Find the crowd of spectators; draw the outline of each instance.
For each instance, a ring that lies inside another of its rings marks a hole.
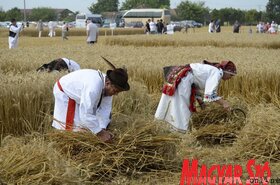
[[[279,26],[276,22],[272,21],[271,23],[267,22],[268,23],[260,22],[258,23],[256,27],[256,32],[259,33],[265,33],[276,34],[279,30],[280,32],[280,24]]]

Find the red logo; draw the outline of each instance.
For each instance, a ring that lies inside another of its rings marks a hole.
[[[199,170],[198,165],[198,160],[192,160],[191,164],[188,159],[183,161],[182,172],[180,181],[180,185],[244,185],[260,185],[268,185],[270,181],[271,175],[271,171],[269,166],[269,162],[265,162],[264,164],[256,164],[254,159],[252,159],[247,162],[246,169],[244,173],[241,165],[231,165],[233,164],[222,165],[216,164],[209,167],[208,169],[206,165],[202,164]]]

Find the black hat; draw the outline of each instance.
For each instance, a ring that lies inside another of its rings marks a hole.
[[[107,73],[107,76],[113,85],[114,85],[118,88],[123,91],[127,91],[131,88],[130,87],[127,81],[128,81],[128,75],[126,70],[122,68],[118,68],[111,70],[107,70],[106,75]]]

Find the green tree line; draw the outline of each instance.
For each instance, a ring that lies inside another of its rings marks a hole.
[[[40,21],[38,20],[47,21],[53,20],[64,21],[73,21],[75,20],[75,16],[78,12],[75,13],[70,15],[65,11],[62,12],[58,15],[55,11],[54,9],[50,8],[42,7],[38,7],[40,8],[33,8],[30,14],[27,14],[26,20],[33,21]],[[0,9],[0,21],[9,21],[13,18],[14,18],[19,21],[20,21],[24,20],[24,16],[22,12],[21,12],[19,8],[15,7],[5,12],[3,9]]]
[[[280,0],[269,0],[266,6],[266,11],[259,11],[255,9],[245,10],[235,9],[233,8],[211,9],[205,6],[205,2],[202,1],[198,2],[193,2],[189,0],[183,0],[175,9],[177,14],[172,16],[172,20],[195,20],[199,22],[207,23],[213,20],[220,19],[222,23],[229,24],[233,24],[237,20],[244,24],[257,24],[258,21],[269,21],[273,20],[280,24]],[[109,11],[124,10],[128,10],[134,8],[163,8],[170,9],[170,0],[126,0],[118,10],[119,0],[97,0],[97,3],[92,3],[89,9],[92,13],[99,13]]]
[[[184,0],[175,8],[176,14],[172,16],[172,20],[195,20],[199,22],[207,23],[212,20],[220,19],[222,23],[229,24],[233,24],[237,20],[244,24],[255,24],[259,21],[270,21],[274,20],[275,22],[280,23],[280,0],[269,0],[264,11],[259,11],[255,9],[245,10],[237,9],[233,8],[211,9],[207,7],[203,1],[199,2],[195,2],[188,0]],[[125,0],[119,8],[119,0],[97,0],[97,2],[91,4],[88,8],[90,12],[99,14],[103,12],[115,12],[121,10],[128,10],[134,8],[163,8],[170,9],[170,0]],[[32,8],[32,13],[28,15],[27,20],[36,21],[40,19],[44,21],[55,20],[63,20],[70,21],[75,19],[75,14],[71,17],[68,15],[61,15],[59,18],[51,8]],[[12,18],[16,18],[18,20],[23,20],[23,15],[17,7],[12,9],[5,12],[0,8],[0,21],[6,21]]]

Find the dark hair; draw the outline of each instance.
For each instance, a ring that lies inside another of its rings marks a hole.
[[[89,18],[86,20],[86,22],[89,21],[93,23],[93,20]]]
[[[11,22],[15,22],[16,20],[17,19],[13,18],[12,17]]]
[[[53,68],[53,70],[58,70],[59,71],[64,70],[68,70],[68,67],[66,63],[63,59],[57,59],[57,61]]]
[[[38,72],[47,70],[49,72],[56,70],[59,71],[64,70],[68,70],[68,67],[66,63],[63,59],[59,58],[59,59],[54,60],[49,63],[45,64],[44,64],[35,71],[39,71]]]

